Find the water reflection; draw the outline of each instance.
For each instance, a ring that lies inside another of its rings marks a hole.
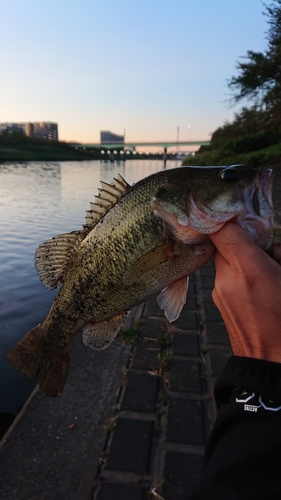
[[[6,353],[20,338],[45,317],[57,292],[45,289],[40,283],[33,264],[34,253],[38,245],[45,240],[57,234],[81,228],[85,221],[85,213],[89,206],[89,201],[93,201],[101,180],[108,182],[119,173],[131,184],[144,177],[163,168],[163,162],[155,160],[130,161],[115,163],[94,161],[74,162],[32,162],[0,165],[0,274],[1,278],[0,299],[0,412],[15,413],[25,401],[34,383],[17,374],[5,360]],[[168,162],[168,168],[178,166],[180,162]]]

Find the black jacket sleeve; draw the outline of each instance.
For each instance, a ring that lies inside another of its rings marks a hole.
[[[252,499],[261,500],[281,499],[281,364],[256,359],[232,356],[229,360],[227,366],[217,380],[215,387],[215,396],[218,408],[218,414],[206,448],[202,478],[197,488],[188,498],[188,500],[248,500]]]

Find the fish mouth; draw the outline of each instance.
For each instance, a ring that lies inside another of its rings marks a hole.
[[[227,221],[234,220],[249,233],[253,240],[262,248],[266,250],[273,244],[273,225],[275,212],[273,208],[272,193],[274,174],[272,169],[257,170],[257,174],[247,183],[239,186],[233,190],[233,195],[228,195],[231,190],[219,193],[209,202],[190,192],[188,197],[187,210],[179,204],[164,196],[157,196],[153,198],[151,203],[155,214],[165,222],[175,238],[185,244],[195,244],[208,238],[208,234],[216,232],[223,227]]]
[[[275,174],[271,168],[266,170],[261,170],[257,175],[254,181],[253,187],[254,191],[250,194],[251,203],[252,207],[252,213],[259,217],[263,218],[267,218],[274,217],[275,213],[273,206],[272,193],[273,181]],[[249,215],[251,212],[251,206],[246,204],[247,209],[248,207]],[[245,200],[247,203],[247,193],[245,196]]]
[[[246,230],[260,247],[267,250],[273,245],[273,229],[275,212],[273,205],[272,194],[273,182],[275,174],[272,169],[266,169],[259,171],[252,184],[244,188],[244,195],[245,213],[238,216],[237,219],[238,224]]]

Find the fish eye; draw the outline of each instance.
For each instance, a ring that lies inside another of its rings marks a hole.
[[[228,168],[221,170],[219,175],[223,180],[230,181],[235,181],[239,179],[239,174],[236,169],[232,168]]]

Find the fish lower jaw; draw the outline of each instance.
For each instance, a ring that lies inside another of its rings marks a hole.
[[[241,220],[237,219],[237,223],[251,236],[253,240],[258,246],[264,250],[268,250],[271,246],[273,242],[273,231],[274,217],[270,215],[271,216],[265,217],[261,217],[254,214],[248,214],[245,218]]]
[[[189,231],[190,232],[186,233],[181,232],[181,233],[174,232],[174,235],[177,240],[184,244],[191,245],[202,243],[209,240],[208,236],[204,235],[206,234],[199,233],[193,230],[189,230]]]

